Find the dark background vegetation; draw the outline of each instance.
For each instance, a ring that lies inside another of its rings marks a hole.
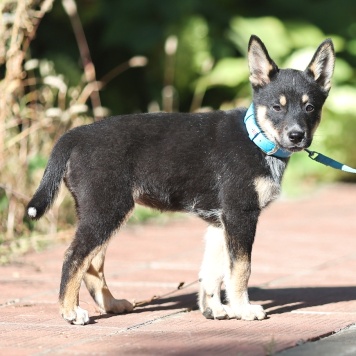
[[[148,111],[185,111],[227,109],[241,105],[248,106],[251,100],[246,58],[247,44],[251,34],[256,34],[264,41],[272,57],[280,67],[305,68],[318,45],[327,37],[333,38],[337,54],[336,68],[331,93],[324,110],[323,120],[313,143],[313,148],[356,167],[356,2],[345,0],[302,0],[296,1],[266,0],[170,0],[55,0],[4,0],[0,5],[3,22],[0,31],[0,180],[0,250],[21,248],[23,236],[54,233],[58,227],[64,229],[75,223],[75,215],[70,201],[63,190],[52,210],[41,222],[35,224],[23,218],[25,205],[39,183],[52,146],[59,136],[72,127],[91,122],[103,116]],[[321,182],[356,181],[354,176],[323,167],[309,160],[302,152],[293,156],[284,181],[284,191],[295,196],[305,192]]]
[[[356,67],[356,2],[345,0],[302,0],[298,1],[264,0],[245,1],[237,0],[176,0],[171,1],[149,0],[77,0],[78,12],[82,21],[93,60],[99,79],[117,65],[136,55],[145,55],[149,60],[148,66],[126,72],[109,84],[101,94],[103,105],[109,108],[111,112],[117,114],[148,110],[149,102],[160,101],[162,88],[164,84],[164,68],[165,64],[164,45],[168,36],[175,35],[183,41],[178,46],[178,58],[175,69],[176,75],[175,83],[179,93],[179,111],[189,111],[194,90],[194,83],[202,75],[191,57],[192,53],[206,50],[215,61],[228,57],[240,57],[245,55],[245,50],[239,49],[231,38],[231,23],[236,17],[255,18],[268,16],[277,18],[286,24],[313,25],[326,35],[337,35],[348,43],[339,50],[338,57],[343,58],[354,68]],[[52,11],[45,16],[37,33],[36,39],[32,45],[32,56],[36,58],[46,58],[52,60],[55,64],[57,72],[64,74],[71,84],[78,83],[82,74],[78,49],[69,20],[60,1],[56,1]],[[204,104],[218,109],[223,101],[232,100],[236,95],[236,88],[227,89],[222,86],[204,99]],[[188,48],[192,46],[199,47],[198,35],[187,32],[200,25],[197,20],[201,20],[206,28],[206,33],[201,33],[202,41],[206,43],[206,48]],[[301,46],[305,40],[305,46],[318,45],[313,35],[306,32],[300,40]],[[259,35],[267,42],[276,41],[286,42],[286,38],[264,38],[263,29]]]

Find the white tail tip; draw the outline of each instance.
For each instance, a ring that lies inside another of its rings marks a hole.
[[[37,212],[36,208],[32,207],[31,207],[29,208],[28,209],[28,216],[32,218],[35,218],[37,214]]]

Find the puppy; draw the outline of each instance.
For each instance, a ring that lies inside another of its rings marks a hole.
[[[206,238],[206,248],[200,273],[199,307],[205,317],[218,319],[231,318],[250,320],[266,318],[266,314],[261,306],[250,304],[247,290],[251,267],[251,254],[258,218],[262,209],[279,195],[281,180],[291,154],[309,147],[321,117],[322,106],[328,94],[335,61],[333,43],[328,38],[319,46],[305,71],[289,69],[281,70],[270,57],[265,46],[257,36],[251,36],[248,47],[248,61],[254,102],[249,109],[237,108],[233,110],[202,113],[160,113],[127,115],[114,117],[72,129],[61,137],[54,147],[38,189],[27,207],[28,217],[38,220],[52,204],[63,178],[74,199],[78,217],[78,224],[74,239],[65,254],[60,287],[60,310],[64,319],[73,324],[88,324],[88,312],[79,307],[79,289],[83,279],[96,304],[105,312],[112,313],[130,312],[134,308],[127,300],[114,299],[107,286],[104,275],[104,262],[106,249],[113,233],[122,225],[137,203],[165,211],[182,211],[196,214],[210,225]],[[227,304],[222,303],[219,293],[223,282],[226,288]]]

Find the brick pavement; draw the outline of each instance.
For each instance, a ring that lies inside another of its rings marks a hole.
[[[127,315],[100,315],[84,287],[80,294],[81,306],[90,311],[91,324],[84,326],[72,326],[65,323],[58,314],[57,298],[62,258],[66,245],[59,244],[39,253],[30,253],[11,265],[0,267],[0,355],[33,355],[56,354],[85,355],[269,355],[304,342],[326,336],[356,323],[356,185],[339,184],[320,189],[310,197],[297,200],[280,200],[264,211],[259,223],[253,255],[250,295],[252,302],[264,304],[270,317],[263,321],[205,320],[196,309],[197,283],[140,308]],[[196,281],[203,250],[202,237],[207,226],[196,218],[188,217],[160,225],[149,225],[124,228],[112,241],[108,250],[106,264],[106,278],[114,296],[136,301],[148,299],[154,295],[163,295],[176,289],[179,282],[190,283]]]

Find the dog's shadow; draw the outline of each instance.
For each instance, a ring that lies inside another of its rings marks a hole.
[[[356,300],[356,287],[352,286],[347,286],[343,287],[315,287],[295,288],[265,289],[253,287],[249,289],[249,294],[251,303],[260,302],[269,315],[285,313],[304,308],[319,306],[334,303]],[[140,307],[135,308],[133,313],[139,313],[169,310],[173,311],[179,309],[195,310],[198,309],[197,302],[197,293],[189,293],[163,298],[155,299]],[[108,318],[115,316],[115,314],[104,314],[99,316],[94,316],[90,318],[90,322],[94,324],[97,319]],[[224,300],[224,292],[222,292],[222,300]]]
[[[253,301],[262,301],[264,307],[269,315],[290,312],[300,309],[311,307],[321,306],[334,303],[356,300],[356,286],[345,286],[341,287],[308,287],[267,289],[257,288],[251,288],[249,291],[250,299]]]

